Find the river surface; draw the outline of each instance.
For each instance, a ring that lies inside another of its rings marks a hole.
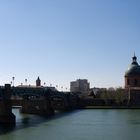
[[[0,140],[140,140],[140,110],[136,109],[137,110],[121,109],[94,109],[80,110],[74,111],[67,113],[62,113],[50,118],[46,118],[32,115],[26,115],[20,114],[18,109],[13,109],[13,113],[16,114],[16,120],[17,122],[15,127],[0,126]]]

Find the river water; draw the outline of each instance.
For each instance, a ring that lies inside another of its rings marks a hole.
[[[32,115],[26,115],[20,114],[18,109],[13,109],[13,113],[16,114],[16,122],[17,120],[16,126],[12,128],[3,126],[0,126],[0,140],[134,140],[139,140],[140,138],[140,110],[136,109],[137,110],[121,109],[95,109],[79,110],[67,113],[62,113],[50,118],[46,118]]]

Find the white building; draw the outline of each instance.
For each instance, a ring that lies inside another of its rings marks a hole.
[[[73,92],[80,92],[84,94],[88,94],[90,88],[90,84],[87,79],[79,79],[75,81],[72,81],[70,84],[70,91]]]

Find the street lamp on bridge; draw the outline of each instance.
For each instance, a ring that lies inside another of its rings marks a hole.
[[[15,77],[13,75],[12,80],[13,86],[14,88],[14,83]]]
[[[25,79],[25,85],[27,85],[27,79]]]

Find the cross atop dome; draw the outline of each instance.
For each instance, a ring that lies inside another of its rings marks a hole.
[[[137,60],[137,58],[134,52],[134,56],[132,58],[132,64],[134,65],[138,65]]]

